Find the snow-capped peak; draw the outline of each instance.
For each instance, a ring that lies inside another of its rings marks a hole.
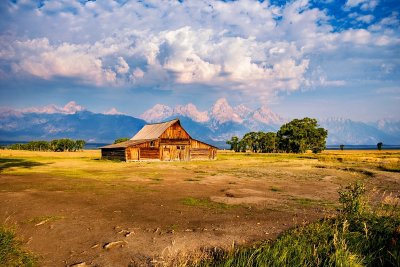
[[[173,115],[173,109],[170,107],[165,105],[159,104],[157,104],[139,116],[142,119],[149,122],[158,122]]]
[[[253,112],[252,118],[255,120],[265,124],[280,124],[284,122],[284,119],[277,114],[271,111],[268,107],[264,106],[262,106]]]
[[[238,123],[242,123],[243,119],[239,116],[229,104],[225,98],[219,98],[212,107],[211,110],[211,117],[220,123],[224,123],[230,121],[232,121]]]
[[[234,108],[234,112],[240,116],[242,118],[247,118],[252,112],[252,110],[251,109],[247,107],[242,104],[239,105]]]
[[[69,114],[74,114],[77,112],[84,111],[85,109],[83,106],[79,105],[74,101],[70,101],[63,107],[57,106],[59,105],[51,104],[46,106],[40,107],[35,107],[27,108],[20,110],[24,113],[43,113],[52,114],[56,113]]]
[[[179,105],[174,108],[173,113],[179,115],[185,116],[190,118],[197,122],[205,122],[209,121],[208,111],[202,111],[204,112],[199,111],[195,105],[191,103],[188,104],[183,106],[184,105]]]
[[[103,114],[108,115],[123,115],[125,114],[119,111],[114,107],[109,110],[103,113]]]
[[[194,121],[202,123],[206,123],[211,122],[215,126],[228,122],[232,122],[240,124],[244,124],[248,126],[250,124],[254,126],[254,128],[259,128],[259,124],[279,125],[286,121],[268,108],[264,106],[255,110],[253,110],[241,104],[233,108],[228,102],[226,98],[219,98],[214,104],[209,111],[199,111],[195,105],[191,103],[184,105],[178,105],[173,108],[160,104],[154,106],[150,109],[143,113],[140,117],[141,118],[149,122],[159,122],[173,116],[184,116],[190,118]]]

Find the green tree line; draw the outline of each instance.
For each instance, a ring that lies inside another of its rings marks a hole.
[[[277,133],[271,132],[250,132],[245,134],[241,140],[236,136],[232,137],[229,141],[225,142],[230,145],[230,149],[236,152],[244,152],[248,150],[257,153],[270,153],[275,152],[298,153],[303,153],[310,149],[315,153],[323,151],[326,147],[326,140],[328,133],[324,128],[320,128],[316,119],[308,118],[307,117],[302,119],[295,119],[287,123],[282,125]]]
[[[56,152],[71,151],[76,151],[83,150],[84,147],[86,143],[84,140],[61,139],[54,139],[56,140],[48,141],[32,141],[24,144],[18,143],[10,145],[6,147],[7,149],[16,150],[42,151],[52,151]]]

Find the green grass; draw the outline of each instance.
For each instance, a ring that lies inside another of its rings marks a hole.
[[[293,200],[297,203],[301,205],[307,206],[316,205],[320,205],[322,204],[320,200],[318,200],[307,198],[293,198]]]
[[[399,218],[371,216],[350,220],[344,217],[339,217],[335,219],[327,219],[291,230],[279,236],[275,242],[267,241],[249,248],[234,248],[231,252],[219,251],[208,255],[209,258],[193,265],[198,266],[400,266],[400,243],[394,244],[392,240],[400,223]]]
[[[210,209],[227,209],[231,207],[233,207],[233,205],[230,205],[222,203],[214,202],[208,199],[202,199],[191,197],[187,197],[183,199],[182,200],[182,204],[188,206],[205,208]]]
[[[37,266],[37,260],[35,256],[23,249],[20,241],[16,240],[15,232],[0,225],[0,266],[8,267],[21,266]]]
[[[238,267],[243,266],[269,266],[273,267],[286,266],[400,266],[400,212],[395,205],[388,209],[377,206],[373,209],[369,207],[363,196],[364,192],[364,186],[360,181],[348,186],[344,189],[339,190],[340,200],[343,206],[339,215],[334,218],[326,218],[311,224],[299,226],[282,234],[274,241],[267,240],[249,247],[234,247],[230,250],[217,249],[206,251],[202,259],[192,262],[190,266],[233,266]],[[345,208],[354,203],[359,203],[351,209]],[[300,199],[306,203],[313,203],[308,199]]]

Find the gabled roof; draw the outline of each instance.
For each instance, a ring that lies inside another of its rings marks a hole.
[[[179,122],[179,119],[175,119],[170,121],[159,123],[149,124],[144,126],[137,134],[130,139],[131,140],[145,140],[143,139],[151,140],[159,138],[168,128],[177,122]]]
[[[145,142],[154,140],[155,139],[150,139],[146,140],[145,139],[141,140],[130,140],[123,142],[115,144],[113,144],[101,147],[99,148],[125,148],[131,146],[140,144],[145,143]]]

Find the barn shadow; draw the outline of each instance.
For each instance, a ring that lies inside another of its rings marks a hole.
[[[45,165],[45,163],[42,163],[29,160],[21,159],[4,158],[0,158],[0,172],[13,167],[31,168],[33,167]]]

